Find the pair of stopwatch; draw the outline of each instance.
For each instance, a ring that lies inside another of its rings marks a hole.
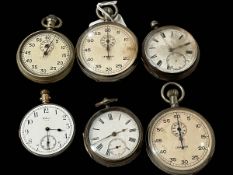
[[[147,152],[152,162],[160,169],[170,174],[190,174],[195,173],[202,169],[208,162],[211,158],[214,152],[215,146],[215,139],[213,130],[207,120],[200,114],[190,109],[178,106],[178,104],[184,97],[184,90],[178,83],[170,82],[164,85],[161,90],[161,95],[164,100],[171,105],[171,107],[161,111],[152,119],[148,127],[146,139],[147,145]],[[137,157],[141,150],[143,138],[143,130],[140,121],[136,115],[128,109],[120,106],[112,106],[111,108],[109,104],[118,100],[105,98],[100,102],[96,104],[97,107],[105,104],[105,108],[98,111],[90,118],[85,128],[83,135],[84,143],[85,147],[91,158],[102,165],[109,167],[121,166],[129,163]],[[26,114],[21,123],[19,133],[22,143],[27,150],[36,155],[42,157],[51,157],[59,154],[66,150],[72,141],[75,133],[75,126],[73,118],[69,112],[64,108],[58,105],[49,103],[50,97],[47,90],[42,90],[41,97],[43,104],[35,107]],[[176,88],[167,88],[172,85]]]
[[[116,81],[125,77],[133,71],[136,65],[136,61],[138,50],[138,44],[137,39],[133,32],[127,27],[122,17],[118,12],[116,1],[99,3],[98,2],[96,12],[99,20],[91,23],[86,31],[80,36],[75,49],[69,39],[60,33],[53,30],[62,26],[62,20],[54,15],[50,15],[42,19],[41,23],[47,30],[41,30],[31,34],[23,40],[18,49],[17,54],[17,63],[20,70],[24,76],[33,81],[39,83],[50,83],[58,81],[64,78],[71,70],[74,60],[75,52],[81,69],[87,76],[97,81],[108,82]],[[142,59],[147,70],[152,74],[158,78],[168,80],[180,79],[189,75],[195,68],[199,59],[199,51],[197,43],[190,33],[180,27],[170,26],[158,27],[157,22],[153,21],[152,24],[153,29],[146,37],[143,43],[142,52]]]

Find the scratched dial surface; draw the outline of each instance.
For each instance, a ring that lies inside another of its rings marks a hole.
[[[60,106],[52,104],[47,104],[45,105],[41,105],[34,108],[27,113],[23,119],[20,126],[19,135],[23,145],[27,150],[34,154],[38,156],[45,157],[53,156],[58,154],[65,150],[70,144],[74,136],[74,131],[75,131],[73,118],[67,110]]]
[[[93,73],[100,75],[108,76],[120,74],[129,68],[134,63],[137,56],[138,48],[137,40],[134,34],[127,28],[121,25],[119,25],[109,22],[104,22],[106,23],[101,23],[94,26],[87,30],[80,38],[77,45],[77,49],[78,57],[79,61],[83,67]]]
[[[163,72],[170,73],[179,73],[184,71],[190,68],[196,61],[199,54],[198,44],[190,33],[183,29],[176,26],[165,26],[152,31],[144,40],[144,54],[148,62],[154,67]]]
[[[28,72],[36,76],[46,76],[44,77],[56,75],[66,70],[70,65],[73,61],[73,56],[74,56],[72,43],[62,34],[54,31],[39,31],[30,35],[22,42],[20,46],[18,51],[20,64]]]
[[[148,133],[148,139],[151,151],[152,160],[155,161],[160,168],[166,171],[176,173],[198,170],[204,166],[212,155],[213,154],[215,142],[213,130],[207,121],[197,113],[190,110],[180,109],[173,109],[165,112],[152,121],[151,126]]]
[[[141,141],[141,129],[139,125],[132,116],[127,113],[123,111],[117,110],[110,110],[112,111],[107,111],[97,116],[92,122],[89,129],[88,137],[90,144],[90,148],[99,156],[109,160],[117,160],[125,158],[134,153],[138,146]]]

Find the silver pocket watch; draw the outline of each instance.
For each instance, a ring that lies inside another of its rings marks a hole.
[[[75,133],[75,124],[73,118],[69,112],[63,107],[56,104],[49,103],[50,98],[48,90],[41,90],[41,100],[43,104],[35,107],[30,110],[24,117],[20,125],[19,136],[24,147],[31,153],[37,156],[42,157],[50,157],[55,156],[61,153],[68,148],[72,141],[74,137]]]
[[[24,76],[29,79],[35,82],[40,83],[52,83],[58,81],[62,79],[70,72],[73,65],[74,59],[74,49],[73,45],[69,39],[64,35],[53,30],[62,26],[62,20],[56,16],[50,15],[44,18],[43,18],[41,22],[42,26],[46,28],[46,30],[41,30],[33,33],[26,37],[21,43],[18,49],[16,57],[17,58],[17,62],[19,69]]]
[[[173,82],[169,82],[164,85],[161,90],[161,95],[165,102],[170,103],[171,107],[161,111],[152,119],[148,127],[147,134],[147,152],[152,162],[160,169],[170,174],[192,174],[197,172],[206,166],[206,165],[210,160],[213,155],[215,148],[215,139],[214,132],[212,128],[208,122],[202,115],[191,109],[182,107],[179,107],[178,103],[183,99],[185,93],[183,88],[178,84]],[[171,85],[176,86],[180,89],[181,96],[177,88],[171,89],[168,90],[166,95],[164,95],[166,88]]]
[[[105,98],[100,102],[95,105],[98,106],[104,105],[107,107],[100,110],[93,115],[88,122],[86,126],[83,134],[85,147],[92,159],[101,164],[108,167],[113,167],[125,165],[135,159],[139,153],[142,145],[143,136],[143,132],[141,124],[139,120],[136,115],[131,112],[130,110],[123,107],[115,106],[111,107],[110,108],[108,104],[112,102],[117,101],[117,99],[109,99]]]
[[[153,29],[146,37],[143,42],[142,47],[142,59],[146,68],[151,74],[160,79],[165,80],[177,80],[182,79],[186,77],[192,73],[195,69],[199,61],[199,55],[200,53],[198,45],[196,41],[191,34],[187,31],[179,27],[175,26],[166,26],[158,27],[158,21],[152,21],[151,25]]]
[[[89,77],[97,81],[105,82],[109,82],[116,81],[125,77],[131,73],[134,69],[136,65],[136,61],[138,50],[138,44],[137,39],[133,32],[128,28],[126,26],[120,14],[118,14],[118,9],[116,5],[116,0],[111,2],[103,2],[97,4],[96,14],[100,19],[90,24],[89,27],[79,38],[76,46],[77,58],[82,71]]]

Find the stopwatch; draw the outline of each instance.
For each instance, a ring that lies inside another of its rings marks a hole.
[[[24,117],[20,125],[19,134],[21,141],[23,145],[28,151],[37,156],[42,157],[50,157],[55,156],[61,153],[68,148],[72,141],[75,133],[75,124],[73,118],[69,112],[63,107],[56,104],[49,103],[50,96],[48,90],[41,90],[41,99],[43,104],[35,107],[28,112]]]
[[[164,85],[161,90],[161,94],[163,99],[167,102],[171,104],[171,108],[163,110],[156,115],[151,121],[148,127],[147,138],[147,152],[153,164],[159,168],[167,173],[172,174],[190,174],[195,173],[204,168],[209,161],[213,155],[215,147],[215,138],[214,133],[212,128],[208,122],[202,115],[195,111],[191,109],[178,106],[178,102],[182,100],[184,96],[184,90],[181,85],[173,82],[169,82]],[[164,93],[167,86],[175,86],[179,87],[180,91],[176,88],[168,90],[165,97]],[[181,95],[178,93],[181,92]]]
[[[91,23],[89,28],[81,35],[77,43],[76,48],[78,62],[83,72],[89,77],[97,81],[105,82],[109,82],[116,81],[125,77],[131,73],[134,69],[136,65],[136,61],[138,49],[138,44],[137,39],[133,32],[128,28],[126,26],[120,14],[118,14],[118,10],[115,4],[117,2],[113,1],[114,2],[108,2],[98,3],[96,11],[97,15],[100,19],[96,22]]]
[[[105,166],[110,167],[122,166],[130,162],[136,158],[140,151],[142,145],[143,135],[142,127],[140,122],[136,115],[132,113],[129,109],[122,107],[117,106],[109,107],[109,103],[116,101],[118,99],[109,99],[105,98],[95,106],[106,105],[106,108],[100,110],[93,115],[88,122],[86,126],[83,134],[85,147],[90,156],[97,162]]]
[[[41,30],[33,33],[26,37],[21,43],[18,49],[16,57],[17,58],[17,62],[19,69],[24,76],[29,79],[35,82],[40,83],[52,83],[60,80],[64,78],[70,71],[73,65],[74,59],[74,49],[73,45],[69,39],[64,35],[60,33],[53,30],[53,29],[62,27],[62,20],[54,15],[50,15],[44,18],[43,18],[41,22],[42,26],[46,28],[46,30]]]
[[[187,31],[177,26],[166,26],[158,27],[158,23],[152,20],[151,25],[153,29],[146,37],[143,42],[142,47],[142,59],[146,68],[151,74],[160,79],[165,80],[177,80],[182,79],[186,77],[192,73],[195,69],[199,61],[199,47],[196,41],[192,35]]]

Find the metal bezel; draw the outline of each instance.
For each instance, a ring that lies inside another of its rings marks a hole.
[[[74,61],[75,56],[74,55],[74,47],[70,40],[64,35],[61,33],[55,31],[49,30],[40,30],[35,32],[34,32],[29,35],[23,40],[19,46],[17,51],[16,58],[17,64],[20,71],[25,77],[34,82],[43,84],[52,83],[56,82],[62,79],[71,71]],[[43,34],[41,33],[52,33],[59,36],[64,39],[68,46],[70,51],[70,59],[64,67],[55,73],[51,75],[39,75],[32,72],[27,68],[26,68],[22,62],[21,55],[21,50],[26,42],[31,38],[39,34]]]
[[[79,65],[81,69],[84,73],[86,75],[90,78],[98,82],[112,82],[117,81],[124,78],[130,74],[135,68],[137,64],[138,46],[138,42],[137,38],[133,32],[128,28],[124,26],[121,24],[114,22],[100,22],[102,23],[98,23],[88,28],[79,38],[75,49],[76,53],[77,60]],[[79,60],[83,59],[80,53],[81,48],[81,44],[83,41],[83,39],[86,35],[88,33],[96,27],[103,25],[109,25],[114,25],[120,27],[129,32],[134,39],[136,44],[136,55],[134,59],[134,60],[129,67],[121,72],[117,73],[113,75],[103,75],[96,73],[94,71],[90,71],[87,67],[86,69],[85,65]]]
[[[199,113],[191,109],[183,107],[174,107],[172,108],[168,108],[161,111],[157,114],[153,118],[150,122],[147,129],[146,146],[146,150],[149,157],[153,164],[163,171],[170,174],[192,174],[197,172],[204,168],[211,159],[214,153],[215,147],[215,137],[214,132],[211,126],[207,120]],[[166,113],[169,112],[173,111],[174,110],[180,110],[187,111],[196,115],[201,121],[205,123],[208,128],[207,129],[209,130],[212,141],[211,149],[209,152],[209,153],[203,163],[196,167],[188,170],[178,170],[174,168],[171,168],[167,166],[162,162],[161,161],[154,152],[156,152],[155,151],[150,140],[151,140],[151,134],[153,126],[159,119],[160,121],[161,116]]]
[[[47,104],[42,104],[34,107],[27,112],[24,116],[20,124],[19,131],[18,130],[20,141],[21,139],[21,142],[25,149],[30,152],[30,153],[39,157],[48,158],[56,156],[62,153],[70,146],[73,141],[76,131],[75,122],[73,117],[69,111],[63,107],[59,105],[51,103]],[[70,139],[69,143],[63,148],[59,151],[51,154],[45,155],[37,153],[31,150],[27,147],[23,141],[22,137],[21,136],[21,131],[23,122],[28,114],[32,111],[37,108],[43,107],[44,106],[54,106],[61,109],[67,113],[68,113],[71,120],[73,124],[73,130],[72,137]]]
[[[143,129],[140,121],[137,116],[128,109],[123,107],[115,106],[114,107],[110,107],[102,109],[98,111],[91,117],[86,125],[85,129],[83,133],[84,145],[86,150],[89,154],[91,158],[102,165],[106,166],[107,167],[113,167],[122,166],[127,164],[134,160],[139,154],[141,150],[143,138]],[[120,111],[126,113],[130,116],[131,116],[133,120],[137,123],[139,131],[139,137],[137,145],[133,151],[127,156],[123,158],[117,160],[113,160],[107,159],[95,153],[91,148],[91,146],[89,138],[89,131],[93,121],[102,114],[107,112],[109,111]]]
[[[143,62],[145,67],[146,67],[147,71],[157,78],[168,81],[171,80],[178,80],[183,79],[188,76],[194,71],[198,64],[200,56],[200,50],[197,42],[191,33],[180,27],[172,25],[167,25],[169,26],[164,26],[154,29],[148,33],[144,40],[142,44],[142,56],[141,58]],[[193,64],[188,67],[183,71],[174,73],[166,72],[162,71],[155,67],[148,61],[150,59],[146,56],[145,49],[146,45],[148,42],[148,41],[154,34],[166,29],[174,29],[185,32],[192,36],[193,40],[194,40],[197,47],[197,55]]]

